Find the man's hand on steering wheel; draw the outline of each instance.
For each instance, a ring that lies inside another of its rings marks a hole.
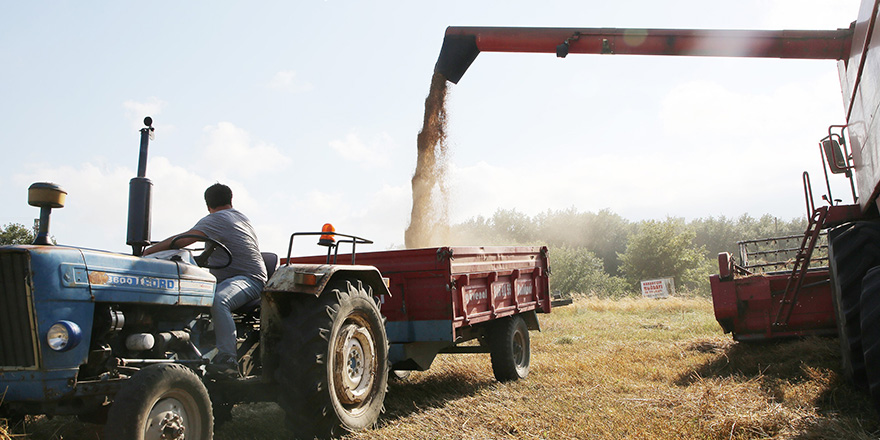
[[[205,248],[202,253],[194,258],[198,266],[210,269],[222,269],[231,265],[232,259],[231,253],[227,247],[220,242],[203,235],[193,234],[184,234],[174,237],[171,241],[169,247],[172,249],[179,249],[176,242],[181,239],[189,239],[195,242],[205,242]],[[226,255],[225,264],[219,265],[208,265],[208,259],[216,249],[219,249]]]

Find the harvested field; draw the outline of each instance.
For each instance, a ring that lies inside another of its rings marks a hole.
[[[877,439],[878,417],[868,399],[841,382],[837,340],[813,338],[762,344],[741,344],[722,334],[712,315],[711,303],[704,299],[620,300],[581,299],[542,318],[542,332],[532,332],[532,370],[527,380],[505,384],[495,382],[487,355],[441,355],[428,372],[415,372],[405,381],[391,383],[385,412],[376,430],[348,436],[355,439],[669,439]],[[216,430],[216,439],[285,439],[282,411],[273,404],[236,405],[233,420]],[[28,425],[29,439],[97,439],[100,427],[76,422],[69,418],[40,419]]]

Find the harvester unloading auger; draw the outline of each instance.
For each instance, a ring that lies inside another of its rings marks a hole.
[[[448,81],[457,84],[480,52],[554,53],[562,59],[569,54],[612,54],[746,57],[845,60],[849,55],[853,32],[853,28],[833,30],[786,30],[778,31],[722,30],[647,29],[597,28],[523,28],[507,27],[447,27],[440,54],[435,66],[435,71],[445,76]]]
[[[853,32],[853,26],[847,29],[815,31],[789,30],[775,31],[727,30],[681,30],[659,29],[464,27],[448,27],[434,71],[430,93],[426,101],[424,125],[419,135],[417,167],[412,180],[413,202],[411,222],[405,234],[406,245],[411,248],[442,244],[446,242],[444,231],[448,231],[446,207],[445,170],[443,163],[446,157],[445,130],[446,115],[444,102],[447,82],[457,83],[482,51],[505,52],[554,53],[562,59],[571,53],[603,54],[713,56],[818,59],[845,60],[850,51]]]

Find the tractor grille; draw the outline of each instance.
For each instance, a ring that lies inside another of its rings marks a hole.
[[[30,276],[27,252],[1,252],[0,257],[0,367],[32,367],[36,365],[36,358],[31,327],[32,317],[29,292]]]

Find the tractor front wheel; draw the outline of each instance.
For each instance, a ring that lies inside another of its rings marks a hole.
[[[212,405],[207,391],[198,376],[188,368],[179,364],[157,364],[143,368],[132,376],[122,387],[116,395],[108,414],[108,422],[104,429],[107,439],[146,440],[172,439],[177,440],[189,439],[200,440],[210,440],[213,436]]]

